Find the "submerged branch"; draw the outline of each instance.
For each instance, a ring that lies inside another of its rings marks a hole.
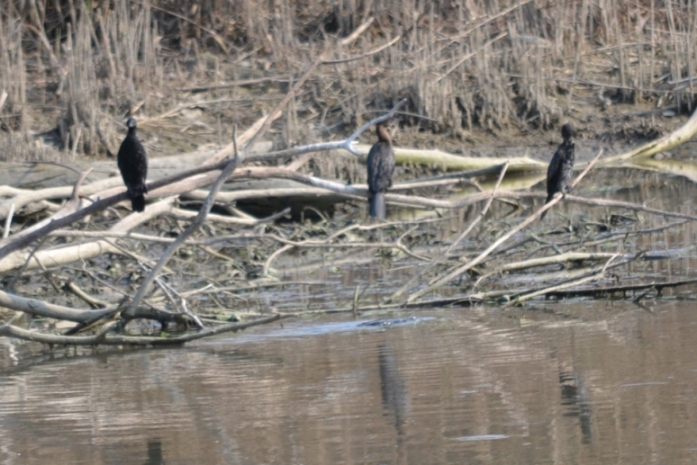
[[[271,316],[242,323],[230,323],[194,333],[187,333],[183,335],[171,337],[143,336],[133,336],[117,335],[108,333],[89,336],[66,336],[42,333],[26,330],[10,324],[0,324],[0,336],[11,337],[24,340],[48,344],[55,344],[71,346],[76,345],[117,345],[150,346],[180,345],[188,342],[229,332],[234,332],[251,327],[270,323],[293,315],[285,315],[275,314]]]
[[[541,216],[545,212],[561,200],[564,196],[557,194],[553,199],[545,204],[524,221],[517,226],[512,228],[472,260],[445,275],[438,278],[429,285],[422,289],[411,294],[407,300],[409,302],[413,302],[430,292],[441,287],[451,280],[463,274],[484,260],[489,254],[515,234],[531,224]],[[576,185],[588,172],[595,161],[597,161],[604,151],[600,150],[594,159],[584,171],[573,182],[572,187]]]

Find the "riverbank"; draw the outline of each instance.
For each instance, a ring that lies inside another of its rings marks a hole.
[[[0,91],[8,94],[0,110],[0,151],[4,160],[49,160],[65,162],[82,158],[102,158],[114,154],[123,136],[123,123],[128,113],[135,116],[151,157],[190,152],[229,141],[234,123],[245,128],[272,108],[312,62],[323,58],[323,63],[266,136],[280,148],[341,137],[406,96],[397,142],[406,147],[437,148],[454,153],[491,155],[482,146],[505,153],[557,143],[560,124],[570,120],[577,125],[580,139],[607,145],[636,145],[676,129],[692,109],[694,91],[690,77],[696,75],[695,29],[685,18],[695,18],[694,6],[654,11],[641,0],[620,4],[604,0],[585,6],[572,1],[523,1],[511,7],[475,0],[455,11],[445,4],[423,9],[418,2],[384,2],[364,11],[347,1],[329,4],[320,1],[267,3],[247,0],[235,5],[222,4],[200,8],[176,1],[117,5],[99,2],[71,7],[68,2],[39,2],[20,11],[8,0],[3,2]]]

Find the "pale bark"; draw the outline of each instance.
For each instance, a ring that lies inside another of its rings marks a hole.
[[[11,309],[16,311],[20,311],[37,316],[59,319],[75,322],[84,322],[108,313],[109,309],[91,310],[78,310],[63,306],[53,304],[35,299],[20,297],[0,290],[0,306]]]
[[[31,270],[42,266],[51,267],[65,264],[80,260],[87,260],[106,253],[121,253],[120,248],[116,247],[112,241],[105,240],[91,241],[50,250],[39,250],[29,259],[31,251],[23,250],[12,253],[0,261],[0,273],[20,268],[29,260],[26,269]],[[149,205],[145,212],[130,214],[107,231],[114,232],[126,232],[143,223],[158,216],[171,212],[174,202],[174,198],[168,198],[153,205]]]
[[[648,158],[658,153],[670,150],[690,140],[697,132],[697,109],[684,125],[671,133],[627,152],[606,158],[601,164],[607,166],[622,166],[624,162],[631,160],[639,160]]]

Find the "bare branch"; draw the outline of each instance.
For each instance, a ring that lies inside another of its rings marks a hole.
[[[413,302],[428,293],[436,289],[441,287],[454,278],[463,274],[482,261],[495,249],[515,234],[531,224],[546,211],[562,199],[562,195],[557,195],[549,202],[544,205],[524,221],[517,226],[511,229],[502,236],[476,257],[465,264],[439,278],[430,285],[410,295],[407,302]],[[573,185],[576,185],[588,171],[587,169],[577,177]],[[595,157],[596,161],[601,155],[603,151],[602,148]]]
[[[405,292],[422,276],[429,270],[444,260],[448,255],[484,217],[488,211],[495,197],[495,195],[504,177],[508,167],[508,163],[505,163],[502,167],[496,183],[483,210],[479,214],[463,231],[453,243],[438,257],[433,260],[421,270],[399,289],[390,296],[389,301],[394,301],[398,298]]]
[[[275,314],[271,316],[242,323],[231,323],[195,333],[188,332],[180,336],[169,337],[125,336],[102,333],[92,336],[61,336],[30,331],[8,324],[0,325],[0,336],[13,337],[24,340],[50,344],[73,345],[118,345],[151,346],[180,345],[187,342],[228,332],[234,332],[254,326],[270,323],[293,315],[285,315]]]

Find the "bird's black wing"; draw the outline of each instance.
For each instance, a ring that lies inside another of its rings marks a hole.
[[[390,143],[379,142],[374,144],[369,153],[367,161],[368,181],[369,190],[373,193],[381,192],[385,192],[392,186],[392,178],[395,166],[394,154]]]
[[[573,171],[573,167],[575,160],[575,146],[573,142],[569,141],[564,145],[566,145],[563,158],[561,162],[560,173],[560,179],[559,186],[562,191],[566,193],[570,191],[571,186],[570,185],[571,178]]]
[[[566,192],[573,167],[575,157],[574,150],[574,143],[570,141],[565,141],[559,146],[552,159],[549,165],[547,173],[547,185],[548,201],[558,192]]]
[[[132,196],[146,192],[145,183],[147,176],[147,156],[144,147],[136,137],[129,134],[122,143],[117,156],[118,166],[125,184],[128,188]]]

